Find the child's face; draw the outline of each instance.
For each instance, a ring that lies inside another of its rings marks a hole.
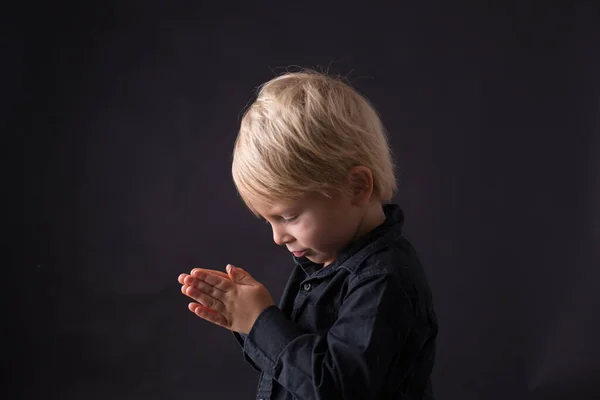
[[[340,194],[331,199],[315,192],[298,200],[278,202],[270,207],[262,207],[254,205],[256,209],[272,227],[274,242],[279,245],[285,245],[290,252],[294,252],[297,257],[305,256],[314,263],[328,265],[334,261],[338,251],[351,242],[357,233],[362,217],[362,209],[352,203],[349,197]]]

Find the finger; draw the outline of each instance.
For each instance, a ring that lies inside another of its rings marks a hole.
[[[189,276],[184,279],[184,284],[200,289],[206,293],[210,295],[215,295],[215,297],[219,298],[226,292],[218,287],[210,284],[198,278],[191,276]]]
[[[193,275],[195,271],[199,271],[216,275],[220,276],[224,278],[228,278],[229,280],[229,275],[226,273],[221,271],[215,270],[206,269],[198,268],[194,268],[191,272],[190,274]]]
[[[199,303],[195,302],[191,302],[188,306],[189,310],[195,313],[197,308],[204,308],[206,311],[211,312],[217,312]]]
[[[187,276],[190,276],[188,275],[183,273],[178,276],[178,281],[180,284],[184,284],[184,281]]]
[[[181,291],[183,294],[187,294],[187,292],[186,292],[188,287],[190,286],[188,285],[184,285],[186,284],[182,285],[181,290]]]
[[[215,287],[224,292],[232,290],[236,286],[231,280],[228,276],[226,277],[217,276],[213,274],[200,271],[193,271],[192,277],[197,279],[205,283]]]
[[[190,303],[188,307],[190,310],[198,316],[208,321],[225,328],[229,329],[230,324],[224,316],[213,310],[200,304],[196,303]]]
[[[189,297],[203,305],[212,309],[220,313],[222,313],[226,310],[225,306],[222,302],[215,298],[211,296],[192,286],[188,286],[185,290],[185,294]]]
[[[185,284],[206,294],[211,297],[219,300],[220,301],[224,301],[226,292],[214,286],[208,284],[198,279],[190,277],[186,277]]]
[[[182,293],[193,300],[194,300],[198,302],[204,306],[209,306],[207,305],[208,301],[206,300],[202,300],[203,296],[207,296],[198,290],[193,287],[189,285],[183,285],[181,289]]]

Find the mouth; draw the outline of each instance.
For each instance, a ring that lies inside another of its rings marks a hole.
[[[296,251],[292,252],[296,258],[297,256],[298,258],[303,256],[306,252],[306,250],[302,251]]]

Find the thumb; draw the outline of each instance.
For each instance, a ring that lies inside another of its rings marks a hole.
[[[247,285],[252,283],[254,281],[250,274],[243,269],[234,266],[228,263],[226,269],[233,282],[240,284],[244,284]]]

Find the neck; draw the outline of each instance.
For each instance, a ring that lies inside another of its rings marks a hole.
[[[354,240],[366,234],[374,229],[380,225],[385,221],[386,217],[381,203],[378,201],[376,202],[370,202],[367,207],[361,220],[358,227],[353,239]]]
[[[381,203],[377,201],[378,202],[371,202],[367,205],[365,209],[362,217],[359,223],[356,231],[351,241],[352,242],[363,236],[374,229],[380,225],[385,221],[386,217]],[[323,268],[326,267],[335,260],[324,262]]]

